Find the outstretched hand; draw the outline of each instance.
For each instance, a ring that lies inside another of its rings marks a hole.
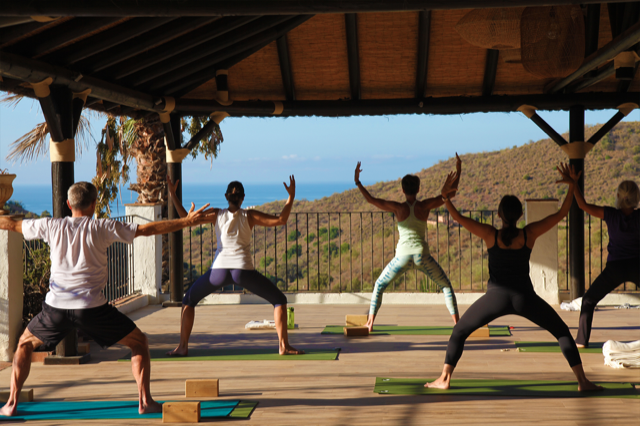
[[[195,205],[192,201],[190,208],[186,217],[186,220],[190,222],[193,225],[210,222],[215,218],[216,213],[214,208],[206,209],[210,204],[208,203],[203,206],[197,210],[195,210]]]
[[[456,185],[457,181],[459,175],[458,172],[450,172],[447,177],[441,191],[441,195],[445,198],[450,198],[447,196],[451,193],[455,193],[457,189]]]
[[[456,169],[458,176],[461,174],[462,165],[462,161],[456,151]]]
[[[357,164],[354,175],[354,182],[359,182],[359,176],[362,171],[361,167],[361,163],[360,160]]]
[[[295,179],[294,175],[290,175],[290,182],[289,186],[285,185],[287,184],[283,182],[283,184],[291,199],[294,199],[295,197]]]
[[[168,190],[170,195],[175,194],[176,194],[177,186],[179,182],[179,178],[174,184],[172,181],[169,175],[167,175],[167,182]]]
[[[576,174],[574,169],[566,163],[560,163],[557,168],[557,170],[561,176],[561,179],[557,180],[555,184],[560,184],[562,183],[571,185],[576,184],[582,172]]]

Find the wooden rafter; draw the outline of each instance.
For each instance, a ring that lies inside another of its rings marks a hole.
[[[416,98],[421,98],[425,96],[427,76],[427,72],[429,49],[429,42],[431,22],[431,11],[428,10],[419,12],[418,58],[417,61],[416,86]]]
[[[292,101],[296,100],[295,93],[295,88],[291,68],[287,38],[286,34],[276,39],[280,67],[282,80],[286,98],[288,101]]]
[[[487,49],[485,68],[483,81],[482,94],[484,96],[490,96],[492,93],[494,88],[498,64],[499,54],[499,50],[491,49]]]
[[[357,14],[353,13],[347,13],[345,16],[346,36],[348,60],[351,99],[356,100],[361,99],[360,59],[359,58],[357,20]]]

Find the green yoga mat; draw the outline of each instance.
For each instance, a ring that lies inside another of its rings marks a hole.
[[[551,352],[560,353],[561,351],[558,342],[536,342],[516,341],[515,344],[519,352]],[[588,348],[578,348],[580,353],[597,353],[602,354],[602,348],[605,342],[590,342]]]
[[[282,356],[277,353],[277,349],[190,349],[188,357],[172,357],[166,355],[167,349],[150,349],[151,361],[230,361],[253,360],[269,360],[288,361],[311,360],[336,360],[338,355],[338,350],[323,350],[313,351],[300,355],[290,355]],[[130,353],[125,357],[117,361],[130,361],[131,354]]]
[[[481,380],[452,379],[450,389],[446,390],[425,388],[424,384],[434,379],[409,379],[387,378],[376,378],[374,392],[381,394],[408,395],[462,395],[540,397],[554,398],[559,397],[588,397],[627,398],[640,399],[640,394],[631,383],[596,382],[606,388],[603,392],[579,392],[577,382],[561,381],[539,381]]]
[[[57,420],[90,420],[99,419],[103,420],[120,419],[162,419],[162,413],[156,413],[140,415],[138,411],[138,401],[61,401],[57,402],[29,402],[19,403],[17,416],[8,417],[0,416],[0,421]],[[248,418],[257,404],[256,402],[232,400],[233,401],[201,401],[201,420],[220,418]],[[158,401],[162,403],[167,401]]]
[[[453,328],[452,326],[389,326],[382,325],[378,326],[374,326],[374,331],[369,335],[451,335]],[[490,336],[510,336],[511,334],[508,326],[489,326]],[[343,328],[346,326],[334,325],[330,325],[325,327],[321,334],[344,334]]]

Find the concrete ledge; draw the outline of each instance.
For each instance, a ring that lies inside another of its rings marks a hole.
[[[120,312],[124,314],[128,314],[149,305],[149,295],[144,294],[133,296],[115,304],[115,306]]]
[[[371,300],[371,292],[365,293],[286,293],[289,304],[356,304],[369,305]],[[444,294],[440,293],[384,293],[384,304],[404,304],[408,305],[423,304],[444,304]],[[215,293],[208,296],[201,301],[199,305],[244,304],[269,304],[264,299],[252,294],[226,293]],[[485,293],[462,293],[456,292],[457,303],[461,305],[470,305],[479,299]]]
[[[627,303],[631,305],[640,305],[640,293],[610,293],[602,300],[598,304],[598,306],[610,306],[612,305],[616,306],[621,305]]]

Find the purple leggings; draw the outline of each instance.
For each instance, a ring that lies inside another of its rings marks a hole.
[[[231,269],[209,269],[206,273],[201,276],[188,290],[183,299],[182,304],[194,307],[205,297],[214,292],[219,288],[226,285],[237,285],[266,300],[275,307],[287,304],[287,299],[280,289],[262,274],[255,270]]]

